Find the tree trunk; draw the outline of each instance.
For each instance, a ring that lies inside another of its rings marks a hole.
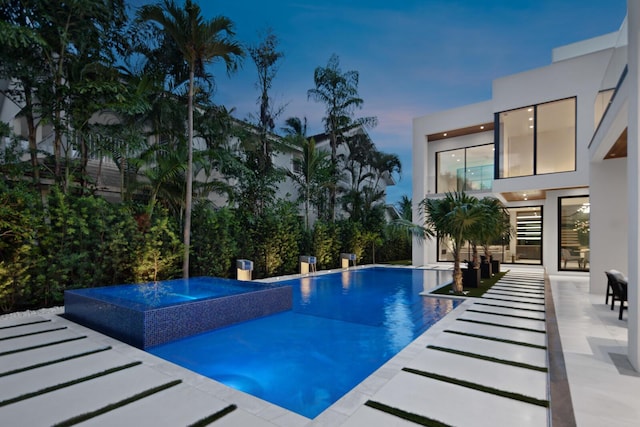
[[[460,294],[463,292],[462,277],[462,272],[460,266],[460,254],[458,249],[455,247],[453,252],[454,258],[454,262],[453,277],[452,288],[455,294]]]
[[[193,161],[193,104],[194,82],[194,66],[192,65],[190,70],[189,83],[188,106],[188,153],[186,177],[185,221],[184,224],[184,244],[183,275],[184,279],[189,278],[189,264],[190,242],[191,215],[192,205],[192,191],[193,179],[192,175]]]
[[[28,140],[31,164],[32,166],[33,182],[39,189],[41,188],[40,177],[39,164],[37,156],[36,130],[33,108],[31,92],[32,90],[30,86],[25,86],[24,89],[25,102],[26,106],[25,110],[26,112],[25,116],[27,124],[28,134]]]

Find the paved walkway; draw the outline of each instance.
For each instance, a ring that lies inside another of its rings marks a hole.
[[[313,421],[228,387],[54,315],[0,319],[0,426],[50,426],[83,414],[94,415],[116,403],[127,403],[118,408],[87,419],[78,425],[187,426],[207,417],[216,418],[212,426],[415,426],[414,421],[433,419],[455,426],[549,426],[550,412],[545,403],[549,399],[546,318],[542,269],[511,270],[484,298],[466,301]],[[581,277],[558,276],[550,278],[578,426],[638,426],[640,409],[636,399],[640,394],[640,377],[625,365],[626,321],[618,322],[617,313],[586,292],[588,283]]]
[[[609,305],[605,305],[605,295],[593,295],[589,293],[589,282],[586,276],[555,275],[550,277],[566,368],[577,427],[600,427],[605,426],[628,427],[636,427],[640,425],[640,374],[633,369],[627,357],[627,310],[623,315],[623,320],[618,319],[618,303],[612,312]],[[602,281],[607,280],[602,272]]]
[[[375,393],[346,421],[345,426],[362,426],[415,425],[414,421],[438,421],[447,425],[464,426],[548,426],[548,392],[544,292],[544,279],[542,269],[521,272],[510,272],[480,299],[468,300],[456,310],[456,315],[446,317],[419,339],[421,345],[414,357],[406,361],[398,373]]]

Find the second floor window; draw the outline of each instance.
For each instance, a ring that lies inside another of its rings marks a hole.
[[[437,173],[436,192],[441,193],[452,191],[472,191],[489,190],[492,188],[492,184],[494,169],[494,144],[488,144],[486,145],[476,146],[459,149],[440,152],[436,153]]]
[[[499,151],[499,178],[505,178],[572,171],[576,170],[576,98],[570,98],[498,113],[499,124],[496,128]]]

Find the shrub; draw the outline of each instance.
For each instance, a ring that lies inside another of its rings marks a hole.
[[[234,261],[239,252],[237,240],[239,236],[239,225],[233,211],[227,207],[215,211],[209,203],[200,203],[195,206],[192,221],[192,229],[190,263],[190,275],[199,276],[232,277]]]
[[[21,185],[11,186],[0,180],[0,310],[5,313],[16,308],[29,305],[31,298],[31,273],[34,265],[37,261],[38,253],[35,240],[38,228],[42,223],[42,208],[38,194]]]
[[[318,220],[314,226],[312,236],[312,254],[317,258],[317,265],[319,269],[327,269],[337,267],[339,260],[340,245],[339,236],[339,229],[336,224]]]

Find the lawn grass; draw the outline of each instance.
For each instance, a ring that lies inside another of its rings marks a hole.
[[[203,427],[207,426],[223,417],[237,409],[237,405],[231,404],[223,409],[196,422],[187,427]]]
[[[464,294],[457,294],[461,296],[474,297],[480,297],[487,291],[499,280],[506,275],[508,271],[506,272],[501,272],[497,273],[490,278],[482,279],[478,288],[464,288]],[[431,292],[431,294],[444,295],[456,295],[452,290],[452,285],[450,284]]]
[[[430,427],[452,427],[448,424],[446,424],[434,419],[429,418],[421,415],[412,413],[396,408],[384,404],[376,401],[369,400],[365,402],[366,406],[379,410],[419,425]]]
[[[175,386],[182,383],[182,380],[175,380],[161,385],[136,394],[120,401],[110,404],[96,410],[79,415],[58,423],[52,427],[69,427],[78,424],[126,405],[154,394]]]
[[[539,399],[518,393],[503,390],[459,379],[438,374],[409,368],[403,368],[403,371],[422,376],[440,381],[446,382],[468,388],[487,393],[511,399],[544,407],[549,407],[549,401]]]
[[[380,264],[395,265],[408,266],[412,265],[412,261],[410,260],[396,260],[394,261],[389,261],[383,262]]]

